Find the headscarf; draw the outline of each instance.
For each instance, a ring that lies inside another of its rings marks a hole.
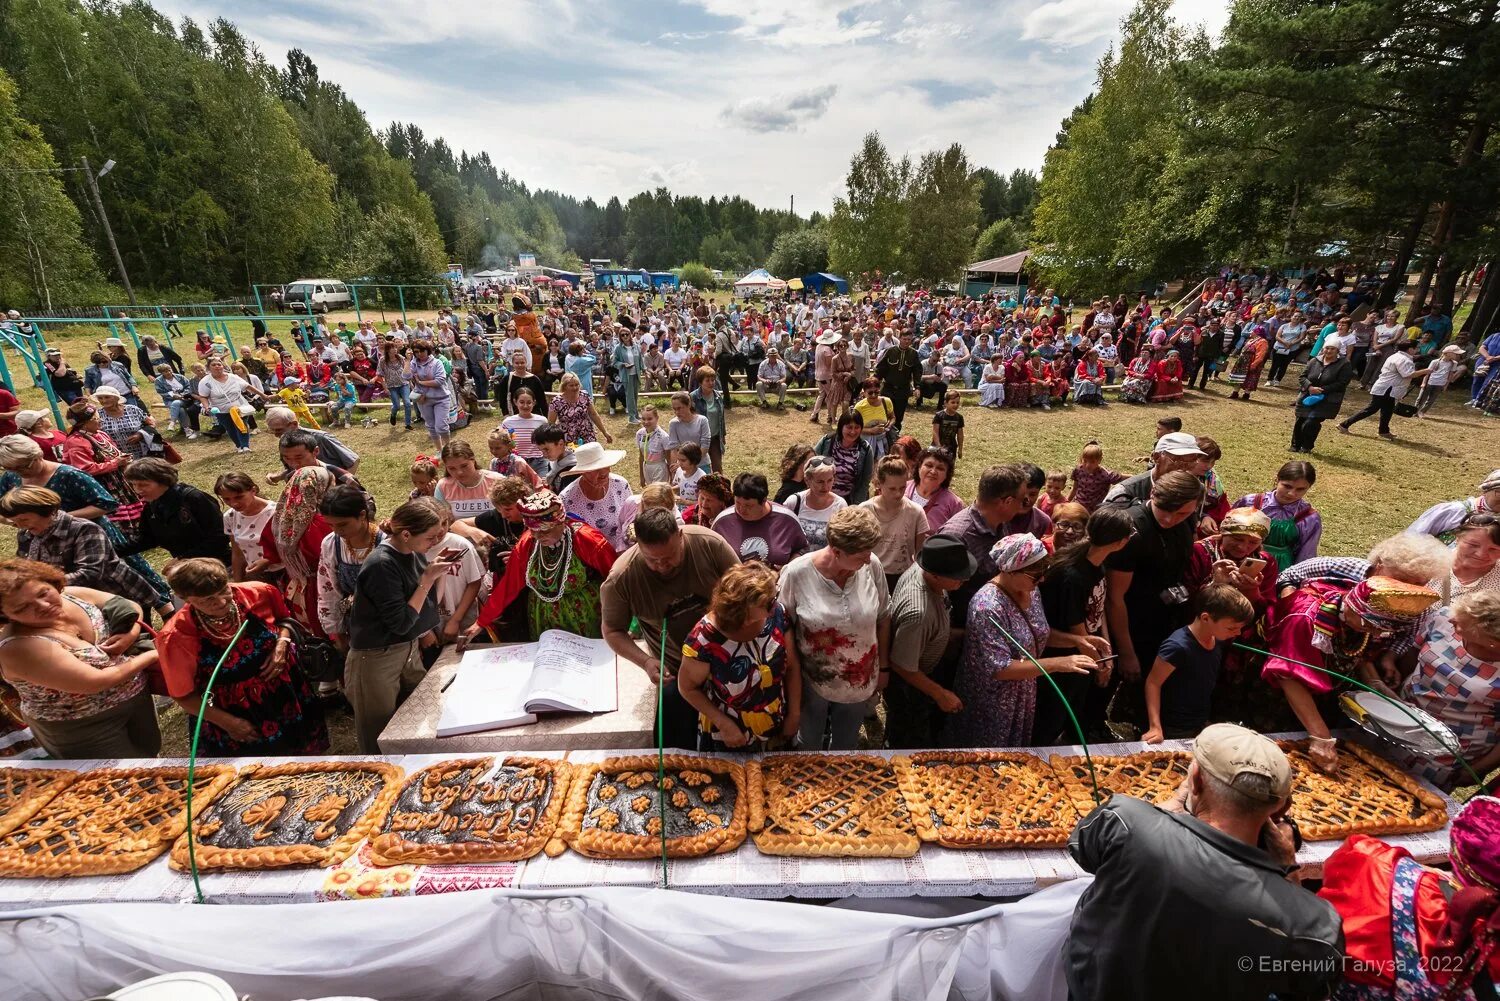
[[[1045,558],[1048,554],[1045,544],[1029,532],[1004,537],[991,548],[991,556],[1000,572],[1017,572]]]
[[[1500,799],[1483,795],[1471,798],[1453,819],[1450,832],[1450,860],[1454,875],[1461,887],[1449,902],[1447,924],[1434,942],[1432,950],[1434,958],[1452,960],[1457,968],[1444,997],[1459,996],[1468,989],[1477,973],[1488,966],[1492,957],[1500,950]]]
[[[313,520],[317,517],[321,503],[335,483],[333,475],[321,465],[294,469],[272,517],[272,530],[279,557],[294,585],[300,585],[314,575],[314,568],[309,566],[301,553],[299,544]]]
[[[535,532],[544,530],[557,523],[566,521],[567,516],[561,499],[552,490],[543,488],[535,491],[520,501],[518,507],[526,529]]]
[[[1500,799],[1487,796],[1475,796],[1467,802],[1453,819],[1450,830],[1450,860],[1455,877],[1466,886],[1500,892]]]
[[[1219,529],[1221,535],[1252,535],[1262,540],[1268,537],[1271,526],[1270,518],[1261,511],[1249,507],[1232,509],[1220,522]]]
[[[1389,632],[1407,626],[1441,598],[1437,593],[1427,588],[1386,577],[1371,577],[1354,586],[1345,596],[1344,605],[1368,623]]]

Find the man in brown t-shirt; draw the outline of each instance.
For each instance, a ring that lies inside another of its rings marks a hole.
[[[621,658],[641,667],[655,683],[658,679],[658,665],[664,658],[662,741],[667,746],[694,749],[697,741],[697,712],[679,695],[675,675],[685,638],[708,609],[715,583],[739,559],[720,535],[705,527],[679,525],[673,511],[647,508],[633,522],[637,543],[619,556],[601,589],[603,637]],[[627,633],[633,617],[640,623],[645,649]]]

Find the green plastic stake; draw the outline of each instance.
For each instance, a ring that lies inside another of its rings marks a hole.
[[[991,622],[1021,654],[1037,668],[1043,678],[1047,680],[1062,703],[1069,716],[1084,752],[1090,774],[1093,795],[1096,806],[1102,802],[1096,773],[1085,734],[1069,702],[1056,682],[1034,657],[1003,626],[995,613],[989,612]]]
[[[225,660],[248,624],[248,620],[244,620],[225,648],[209,677],[196,719],[191,743],[187,777],[186,804],[187,823],[186,830],[190,870],[197,903],[204,904],[205,900],[200,884],[198,868],[196,864],[195,841],[193,830],[194,818],[192,807],[192,794],[195,778],[195,769],[201,731],[205,711],[212,706],[212,693],[215,682]]]
[[[658,805],[661,823],[660,834],[662,873],[662,888],[668,888],[668,867],[664,773],[664,689],[666,632],[667,622],[663,619],[660,629],[658,676],[658,707],[657,718],[658,768]]]

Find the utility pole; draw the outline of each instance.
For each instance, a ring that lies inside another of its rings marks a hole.
[[[115,238],[101,198],[96,176],[91,169],[87,157],[81,157],[80,162],[87,181],[94,205],[103,226],[107,241],[126,292],[130,305],[136,305],[136,299],[122,258],[117,246]],[[99,176],[106,174],[114,167],[114,160],[109,160],[103,166]]]
[[[793,193],[790,197],[790,205],[789,210],[791,215],[795,217],[795,196]]]

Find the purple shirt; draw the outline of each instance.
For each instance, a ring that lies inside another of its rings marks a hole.
[[[965,506],[961,499],[950,489],[942,488],[931,498],[924,501],[916,492],[916,481],[912,480],[906,487],[905,496],[924,509],[930,532],[935,533],[941,531],[951,518],[963,510]]]
[[[758,560],[777,570],[809,548],[809,543],[796,516],[780,505],[773,504],[771,512],[758,520],[748,521],[739,516],[732,507],[715,518],[712,529],[726,540],[742,561]]]

